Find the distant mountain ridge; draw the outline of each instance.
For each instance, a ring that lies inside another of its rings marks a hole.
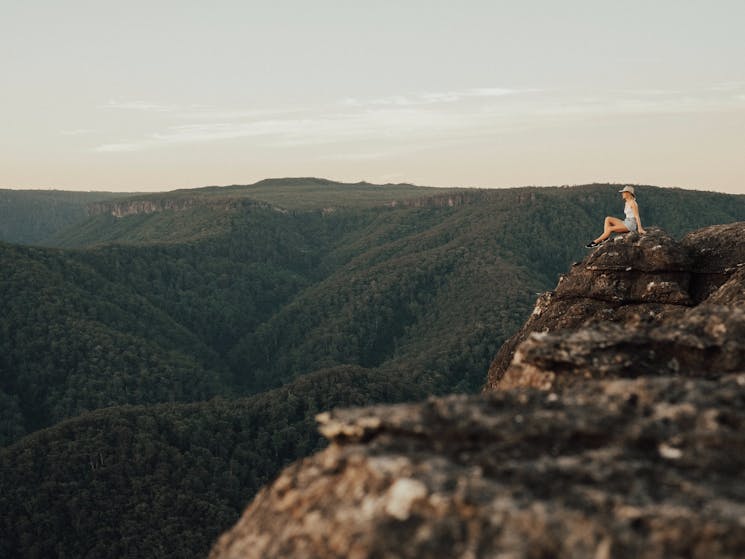
[[[212,207],[226,211],[239,206],[239,200],[248,200],[289,211],[302,211],[318,209],[329,211],[345,208],[445,205],[456,205],[491,196],[498,191],[538,191],[557,187],[526,187],[506,189],[436,188],[414,185],[407,183],[377,185],[365,182],[345,183],[314,177],[264,179],[247,185],[214,186],[150,193],[85,192],[53,190],[0,190],[0,241],[33,244],[57,244],[56,238],[65,230],[80,224],[89,216],[110,214],[118,217],[171,210],[182,210],[198,207]],[[561,188],[566,189],[581,189],[615,185],[596,184]],[[691,192],[678,189],[662,189],[669,194]],[[697,192],[701,196],[728,196],[715,193]],[[731,195],[735,200],[743,196]]]
[[[109,213],[115,217],[172,210],[178,211],[198,206],[215,206],[227,209],[251,201],[256,204],[287,211],[322,208],[392,206],[409,203],[421,205],[442,203],[443,196],[459,195],[451,200],[450,206],[468,195],[469,189],[438,189],[407,184],[395,184],[377,185],[364,182],[356,183],[342,183],[324,179],[308,178],[293,178],[289,179],[266,179],[250,185],[234,185],[222,187],[207,187],[136,195],[117,200],[89,204],[89,215]]]

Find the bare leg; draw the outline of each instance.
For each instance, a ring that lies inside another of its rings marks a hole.
[[[619,219],[614,217],[609,216],[605,218],[604,227],[604,231],[599,237],[594,240],[595,244],[601,242],[605,240],[613,233],[625,233],[629,231],[623,221]]]

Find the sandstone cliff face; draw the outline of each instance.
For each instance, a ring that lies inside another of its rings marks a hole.
[[[524,328],[501,350],[490,372],[490,391],[480,396],[433,399],[425,403],[338,411],[319,416],[321,432],[332,442],[326,450],[291,466],[256,496],[241,520],[214,545],[212,559],[267,557],[561,558],[745,557],[745,320],[745,223],[702,229],[677,242],[656,230],[640,238],[632,234],[599,248],[572,269],[552,293],[542,296]]]
[[[421,208],[432,208],[455,207],[484,200],[487,195],[482,191],[464,190],[460,192],[441,195],[434,195],[418,198],[396,200],[392,200],[386,205],[390,207]]]
[[[225,196],[181,196],[172,197],[149,196],[142,198],[130,198],[122,200],[95,202],[87,205],[88,216],[109,215],[119,218],[135,215],[157,213],[167,211],[182,211],[198,207],[208,207],[226,211],[248,206],[288,213],[286,209],[267,203],[251,199]],[[483,191],[465,191],[445,194],[424,196],[419,198],[405,198],[398,200],[391,200],[387,203],[381,202],[383,206],[407,208],[434,208],[455,207],[470,203],[478,202],[484,199],[486,195]],[[337,210],[333,207],[322,208],[323,214],[330,214]]]
[[[224,211],[232,210],[244,206],[270,207],[269,205],[247,200],[215,197],[214,198],[196,197],[154,198],[148,198],[98,202],[89,204],[87,208],[89,216],[102,215],[110,215],[119,218],[135,215],[157,213],[167,211],[183,211],[197,207],[208,207]]]

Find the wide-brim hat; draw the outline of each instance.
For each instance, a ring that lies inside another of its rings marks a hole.
[[[634,188],[633,186],[626,186],[621,190],[620,189],[619,193],[628,192],[633,196],[635,197],[635,193]]]

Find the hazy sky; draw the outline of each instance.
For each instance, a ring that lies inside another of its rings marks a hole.
[[[334,0],[211,1],[3,0],[0,15],[0,187],[129,190],[158,190],[218,184],[250,183],[267,177],[316,176],[345,181],[410,182],[424,185],[494,187],[602,182],[639,183],[745,193],[745,0],[544,0],[540,1]]]

